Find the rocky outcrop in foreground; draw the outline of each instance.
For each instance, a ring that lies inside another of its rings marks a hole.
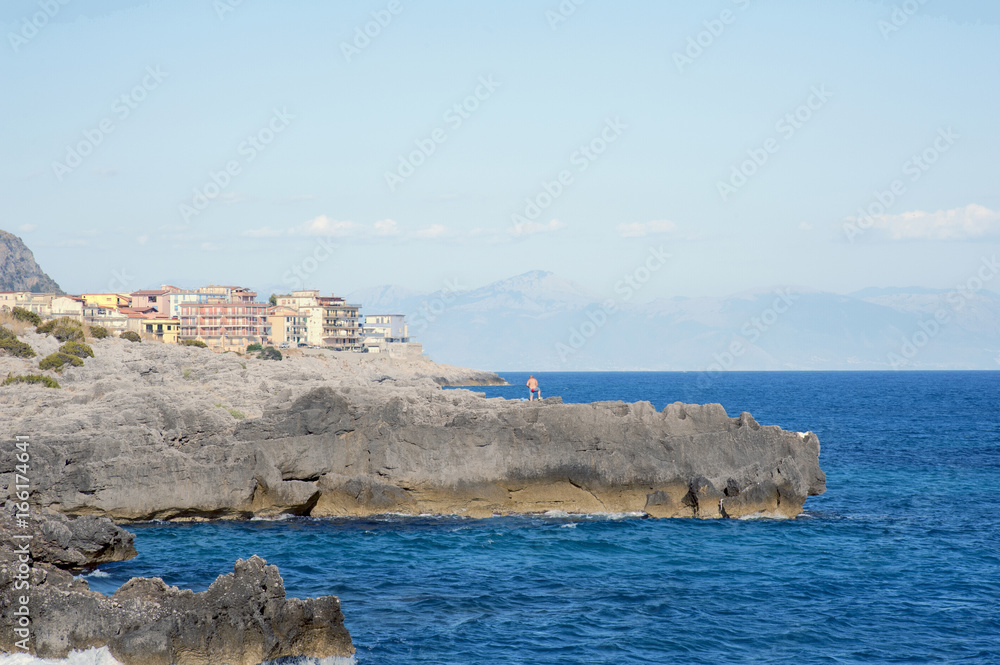
[[[92,563],[133,557],[132,535],[103,518],[32,517],[30,531],[15,528],[6,510],[0,519],[0,609],[5,617],[18,617],[22,596],[30,598],[27,612],[30,622],[20,635],[10,629],[0,632],[0,651],[23,654],[25,645],[32,654],[46,658],[65,658],[71,651],[106,646],[112,655],[124,665],[200,665],[225,662],[234,665],[251,665],[288,656],[350,656],[354,651],[350,635],[344,626],[338,598],[331,596],[303,600],[286,598],[283,583],[276,567],[257,557],[237,561],[233,573],[220,576],[205,592],[197,593],[168,586],[161,579],[133,578],[110,596],[90,590],[86,582],[73,577],[66,569],[77,569],[81,557]],[[10,544],[30,541],[30,564]],[[31,541],[13,537],[31,535]]]

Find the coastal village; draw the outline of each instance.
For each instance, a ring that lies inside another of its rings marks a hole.
[[[242,350],[253,344],[283,348],[312,347],[346,351],[413,356],[421,354],[421,345],[410,340],[404,314],[360,314],[361,306],[334,295],[322,296],[318,290],[300,290],[281,295],[272,295],[267,302],[259,301],[257,292],[244,287],[211,285],[189,290],[163,284],[159,289],[134,291],[130,293],[87,293],[76,295],[22,291],[0,291],[0,312],[18,307],[35,313],[44,319],[68,317],[89,326],[100,326],[117,335],[131,330],[145,340],[174,344],[188,340],[199,340],[215,351]]]

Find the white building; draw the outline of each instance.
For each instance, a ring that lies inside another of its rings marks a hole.
[[[364,316],[364,321],[362,329],[365,349],[370,353],[385,351],[388,344],[402,344],[409,343],[408,326],[405,320],[405,316],[400,314],[370,314]]]

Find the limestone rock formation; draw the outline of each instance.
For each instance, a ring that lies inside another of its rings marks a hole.
[[[235,563],[234,572],[219,577],[205,592],[197,593],[168,586],[159,578],[132,578],[110,597],[89,589],[87,583],[49,564],[37,563],[30,569],[28,590],[14,590],[18,564],[6,550],[0,553],[0,608],[6,617],[14,616],[20,594],[30,594],[31,625],[28,644],[30,653],[43,658],[65,658],[70,651],[107,646],[114,657],[125,665],[201,665],[224,662],[233,665],[256,665],[266,660],[297,656],[321,658],[352,655],[355,649],[344,625],[339,600],[334,596],[303,600],[286,598],[283,582],[276,567],[255,556]],[[6,629],[0,636],[0,650],[14,653],[23,652],[16,644],[20,636]]]
[[[48,511],[37,514],[31,514],[31,530],[30,550],[33,561],[47,563],[73,572],[89,570],[103,563],[127,560],[136,556],[133,534],[114,524],[110,519],[91,515],[70,519],[58,513]],[[13,537],[23,531],[17,528],[12,510],[0,510],[0,544],[20,543],[22,539]]]
[[[658,412],[649,402],[564,404],[556,397],[532,403],[484,397],[468,390],[441,390],[439,378],[461,380],[462,372],[425,361],[400,363],[356,354],[293,355],[280,363],[163,344],[132,345],[111,339],[94,341],[95,359],[61,374],[61,390],[22,385],[0,387],[0,436],[10,439],[16,434],[31,435],[34,465],[35,502],[70,515],[102,514],[118,520],[193,519],[277,514],[358,515],[387,512],[448,513],[476,516],[561,510],[570,512],[641,511],[657,517],[739,517],[749,515],[796,516],[807,496],[825,491],[816,435],[760,425],[747,413],[731,419],[720,405],[671,404]],[[0,356],[0,373],[22,373],[28,361]],[[29,341],[42,355],[54,341],[34,336]],[[11,447],[0,451],[1,468],[12,468]],[[12,479],[0,473],[0,485]]]
[[[34,256],[20,238],[4,230],[0,230],[0,291],[28,291],[38,293],[48,292],[63,293],[57,283],[42,270],[35,261]]]

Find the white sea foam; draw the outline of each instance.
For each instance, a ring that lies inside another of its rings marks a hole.
[[[83,651],[73,651],[64,659],[44,659],[25,654],[0,654],[0,665],[122,665],[110,653],[106,646],[99,649],[93,648]],[[281,665],[357,665],[356,657],[332,657],[320,659],[308,657],[281,660]],[[268,661],[260,665],[267,665],[276,661]]]
[[[622,512],[604,512],[582,513],[573,513],[561,510],[550,510],[539,515],[545,518],[564,519],[568,518],[581,519],[604,520],[619,520],[647,517],[647,513],[642,511]]]
[[[73,651],[64,659],[42,659],[26,654],[0,654],[0,665],[122,665],[110,653],[106,646],[99,649],[93,648],[82,651]]]
[[[83,576],[84,577],[102,578],[106,578],[110,577],[110,574],[104,571],[100,570],[95,570]]]
[[[738,517],[737,519],[746,521],[753,520],[784,520],[793,519],[786,515],[778,513],[769,513],[763,512],[759,513],[751,514]]]
[[[249,519],[252,521],[267,521],[276,522],[285,521],[296,517],[295,515],[288,513],[283,513],[273,516],[255,516]]]

